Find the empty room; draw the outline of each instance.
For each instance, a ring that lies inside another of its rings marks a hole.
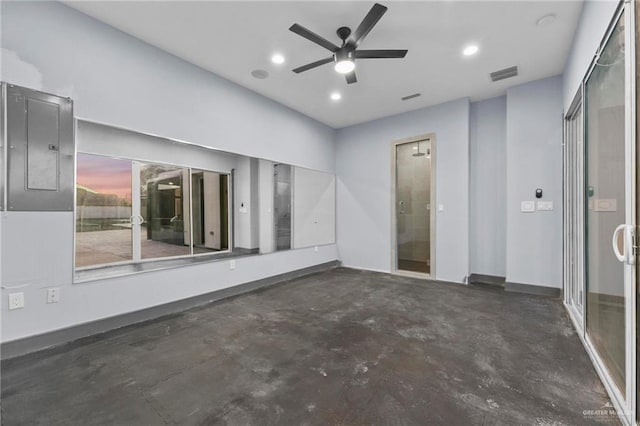
[[[637,149],[639,4],[638,0],[474,1],[16,1],[0,1],[0,412],[2,425],[554,425],[638,425],[637,323],[640,153]]]

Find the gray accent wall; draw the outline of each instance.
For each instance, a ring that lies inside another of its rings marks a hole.
[[[0,78],[4,81],[73,98],[76,116],[121,127],[248,155],[329,172],[335,169],[334,130],[307,117],[140,41],[57,2],[1,2],[2,65]],[[334,244],[302,249],[236,259],[235,270],[224,260],[77,284],[73,284],[73,261],[74,215],[70,212],[3,212],[0,222],[1,284],[2,343],[145,309],[339,259]],[[14,292],[25,292],[24,309],[8,311],[7,296]],[[48,287],[60,287],[60,303],[45,304]]]
[[[513,87],[507,90],[507,165],[506,172],[507,198],[506,282],[562,288],[562,181],[562,80],[561,75]],[[521,201],[536,201],[535,194],[536,187],[543,189],[543,201],[553,201],[553,211],[521,212]]]
[[[506,276],[506,157],[506,127],[507,107],[506,96],[502,96],[470,104],[470,203],[469,214],[470,228],[469,249],[470,273],[502,277]]]
[[[460,283],[465,281],[469,271],[469,99],[465,98],[438,105],[342,129],[337,132],[336,157],[336,167],[338,179],[337,194],[337,225],[338,245],[342,262],[346,266],[387,272],[391,271],[391,239],[392,227],[391,214],[392,154],[391,145],[394,140],[434,133],[436,141],[436,207],[441,204],[444,210],[436,212],[436,242],[435,279]]]

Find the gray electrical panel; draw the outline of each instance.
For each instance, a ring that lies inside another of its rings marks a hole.
[[[6,121],[7,183],[6,188],[7,194],[6,211],[74,211],[74,153],[73,102],[68,99],[8,84],[3,84],[4,102],[6,113]]]

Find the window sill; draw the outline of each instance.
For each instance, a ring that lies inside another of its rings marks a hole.
[[[117,277],[127,276],[142,273],[182,267],[206,263],[216,262],[233,258],[252,256],[258,254],[258,249],[243,249],[237,248],[232,252],[220,253],[201,255],[189,257],[163,259],[134,263],[100,266],[75,271],[74,276],[74,284],[78,284]]]

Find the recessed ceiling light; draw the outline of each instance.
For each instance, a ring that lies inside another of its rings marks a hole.
[[[341,98],[341,94],[337,92],[332,92],[330,96],[331,100],[336,101],[340,100]]]
[[[269,75],[267,71],[260,69],[256,69],[251,72],[251,74],[254,78],[259,79],[266,79],[268,76]]]
[[[556,20],[556,15],[554,14],[548,14],[543,16],[536,21],[536,25],[539,26],[546,26],[552,23]]]
[[[281,64],[285,63],[285,59],[283,55],[279,54],[274,54],[271,58],[271,62],[278,65]]]
[[[477,45],[470,45],[466,47],[465,47],[463,51],[463,55],[465,56],[469,56],[473,55],[477,53],[479,49]]]

